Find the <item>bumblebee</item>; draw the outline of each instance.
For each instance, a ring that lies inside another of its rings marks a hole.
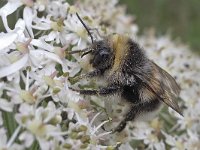
[[[94,41],[91,33],[89,29],[81,19],[78,14],[76,14],[78,18],[81,22],[87,31],[91,39],[92,43],[89,47],[85,49],[80,51],[75,51],[71,53],[83,52],[82,57],[85,55],[90,55],[90,59],[89,64],[93,67],[93,71],[80,76],[88,78],[97,77],[103,77],[107,85],[98,89],[89,90],[85,89],[81,90],[75,89],[72,90],[78,91],[80,94],[89,95],[98,95],[105,96],[117,94],[121,97],[120,98],[130,103],[130,109],[125,115],[123,119],[116,128],[111,131],[116,132],[121,132],[125,128],[128,121],[132,121],[138,116],[143,113],[148,113],[158,109],[161,104],[164,103],[181,115],[182,115],[180,108],[177,103],[177,99],[180,92],[180,88],[173,77],[171,75],[161,68],[146,56],[142,48],[134,41],[128,37],[124,35],[116,34],[110,35],[106,37],[102,40]]]

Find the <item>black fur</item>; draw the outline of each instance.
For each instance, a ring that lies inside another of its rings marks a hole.
[[[122,92],[121,96],[126,100],[135,104],[139,103],[140,102],[139,93],[138,87],[140,86],[137,85],[135,86],[126,86],[122,87]]]
[[[93,50],[91,54],[93,56],[91,60],[90,61],[90,62],[95,69],[97,70],[101,70],[101,71],[103,74],[105,70],[111,67],[113,60],[113,54],[107,42],[101,41],[99,41],[94,43],[92,49],[93,47]]]

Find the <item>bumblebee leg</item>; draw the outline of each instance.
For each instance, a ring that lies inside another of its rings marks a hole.
[[[79,76],[75,77],[75,80],[79,80],[85,78],[91,78],[97,76],[101,74],[101,71],[97,69],[97,70],[92,71],[86,74],[83,74]]]
[[[120,123],[113,131],[113,133],[116,132],[120,132],[125,128],[128,121],[133,121],[137,115],[138,115],[143,112],[150,112],[156,109],[157,109],[160,104],[160,101],[158,100],[151,100],[153,101],[140,103],[139,104],[132,106],[130,110],[128,112],[125,117]]]
[[[126,112],[125,118],[121,121],[117,127],[112,130],[112,133],[119,132],[121,132],[126,126],[127,122],[133,120],[138,113],[138,110],[139,106],[138,105],[136,106],[131,107],[131,108],[128,112],[127,114]]]
[[[120,132],[126,127],[127,123],[128,122],[124,119],[125,120],[122,120],[118,126],[112,130],[112,133],[119,132]]]
[[[104,87],[97,90],[81,90],[71,89],[73,90],[80,93],[80,94],[87,95],[102,95],[103,96],[116,93],[119,89],[119,87],[110,86],[108,87]]]
[[[89,78],[97,76],[101,74],[101,70],[97,69],[95,70],[90,72],[86,74],[85,75],[86,78]]]

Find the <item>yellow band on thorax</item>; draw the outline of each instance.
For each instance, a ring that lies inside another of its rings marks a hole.
[[[112,71],[117,71],[115,70],[120,69],[122,62],[125,58],[126,55],[128,55],[129,46],[128,43],[129,38],[127,36],[116,34],[114,34],[111,39],[112,39],[111,41],[112,49],[113,47],[113,52],[115,56],[114,63],[112,69]]]

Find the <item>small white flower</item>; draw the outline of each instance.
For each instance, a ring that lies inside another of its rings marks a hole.
[[[51,4],[47,7],[47,11],[49,15],[50,14],[55,18],[60,18],[58,17],[65,18],[68,14],[68,12],[67,12],[69,8],[69,4],[63,1],[64,2],[52,1]]]
[[[71,44],[77,44],[78,47],[77,48],[82,49],[86,47],[86,41],[84,40],[89,39],[89,37],[87,33],[87,32],[83,26],[80,22],[75,14],[72,14],[74,15],[68,17],[68,19],[64,21],[65,26],[67,30],[69,33],[64,37],[66,40],[71,42]],[[74,48],[72,49],[76,50],[76,48]]]
[[[169,144],[170,145],[172,150],[180,150],[184,149],[184,138],[183,140],[180,136],[179,138],[176,136],[174,136],[174,137],[164,132],[162,132],[163,134],[166,138],[166,140],[165,140],[167,144]]]
[[[39,13],[41,11],[44,11],[46,7],[50,4],[52,3],[49,3],[49,0],[38,0],[34,3],[34,5],[35,3],[34,8],[36,11],[38,8]]]
[[[19,140],[25,143],[23,145],[28,148],[28,146],[29,148],[34,141],[34,138],[32,134],[26,131],[22,133],[21,133],[19,137]]]

